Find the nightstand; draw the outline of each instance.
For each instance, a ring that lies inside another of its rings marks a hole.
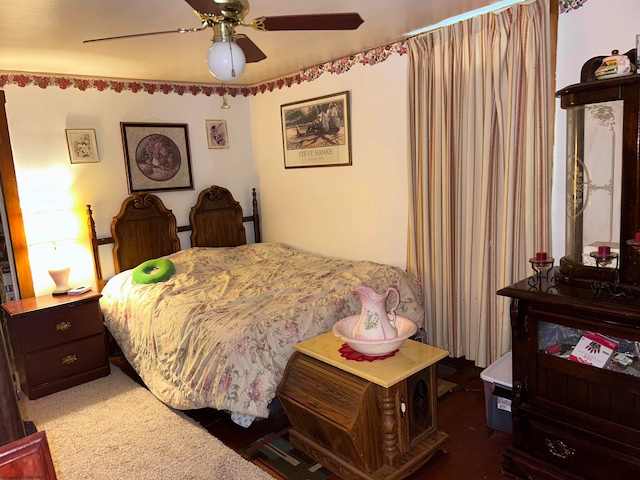
[[[20,385],[25,394],[32,400],[109,374],[110,370],[107,353],[105,331],[99,303],[100,294],[92,291],[78,296],[56,296],[48,295],[9,302],[2,305],[7,324],[15,365],[20,381]]]
[[[342,343],[331,331],[294,345],[294,352],[289,361],[277,391],[277,395],[291,423],[289,438],[295,446],[344,479],[402,479],[419,468],[439,450],[448,451],[449,435],[437,429],[437,393],[436,362],[448,355],[447,351],[407,339],[394,356],[386,359],[360,362],[343,358],[338,350]]]

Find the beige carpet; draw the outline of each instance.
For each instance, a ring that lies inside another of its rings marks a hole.
[[[24,397],[20,401],[23,419],[34,422],[37,428],[46,432],[56,471],[59,480],[134,480],[185,479],[255,480],[272,479],[268,474],[243,458],[184,415],[165,406],[148,391],[137,384],[116,367],[111,366],[112,373],[106,377],[32,401]]]

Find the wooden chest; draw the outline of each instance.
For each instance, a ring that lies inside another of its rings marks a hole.
[[[106,347],[105,334],[99,303],[100,295],[92,292],[81,296],[47,296],[31,298],[3,304],[16,368],[22,389],[31,400],[110,374]]]
[[[301,352],[295,352],[290,359],[277,393],[292,426],[290,437],[293,444],[344,479],[401,479],[418,469],[438,450],[446,451],[448,447],[448,434],[437,430],[437,389],[434,365],[426,367],[387,387],[378,384]],[[379,361],[378,368],[384,369],[384,361]]]

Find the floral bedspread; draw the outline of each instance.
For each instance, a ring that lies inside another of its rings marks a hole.
[[[256,417],[268,417],[268,405],[275,395],[294,344],[329,330],[339,319],[360,313],[361,304],[353,289],[364,284],[382,292],[391,284],[400,289],[401,299],[397,314],[413,320],[421,327],[425,324],[421,289],[417,280],[399,268],[366,261],[347,261],[306,254],[281,244],[265,243],[226,248],[191,248],[167,256],[175,265],[175,273],[165,282],[143,285],[132,282],[132,270],[122,272],[108,281],[100,302],[107,326],[128,360],[154,395],[171,407],[184,410],[208,407]]]

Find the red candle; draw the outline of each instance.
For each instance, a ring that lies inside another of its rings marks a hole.
[[[640,243],[640,232],[636,232],[635,237],[635,241],[639,243]]]
[[[601,255],[609,255],[610,253],[610,247],[608,246],[599,246],[598,249],[598,254]]]
[[[535,256],[536,260],[539,261],[546,261],[547,259],[547,252],[537,252]]]

